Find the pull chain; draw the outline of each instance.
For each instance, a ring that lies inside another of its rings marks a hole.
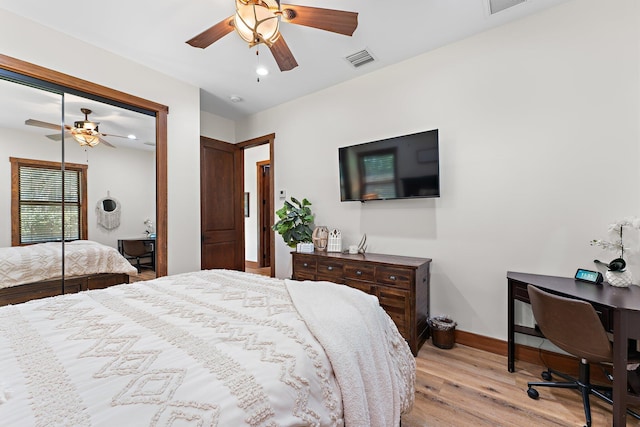
[[[257,69],[261,68],[260,67],[259,46],[258,44],[256,47],[257,64]],[[257,75],[257,81],[259,84],[260,80],[260,76],[258,75]]]

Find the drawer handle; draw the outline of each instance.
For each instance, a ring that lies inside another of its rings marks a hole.
[[[327,269],[327,270],[332,271],[333,269],[333,267],[332,266],[328,266]]]
[[[304,262],[306,263],[303,263],[303,267],[308,267],[308,263]]]
[[[389,276],[390,281],[391,280],[395,280],[394,281],[397,279],[395,275],[393,275]]]
[[[361,276],[362,275],[362,271],[358,270],[356,271],[356,275]]]

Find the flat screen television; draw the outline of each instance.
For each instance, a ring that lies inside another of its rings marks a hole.
[[[339,148],[339,161],[341,201],[360,201],[440,197],[438,129],[422,132]]]

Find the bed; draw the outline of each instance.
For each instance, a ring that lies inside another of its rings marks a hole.
[[[137,275],[137,270],[116,249],[93,241],[79,240],[65,243],[64,253],[65,265],[65,275],[64,286],[61,279],[62,265],[62,246],[60,242],[51,242],[32,245],[0,248],[0,306],[19,303],[34,299],[92,289],[98,289],[118,284],[129,282],[129,275]]]
[[[400,415],[410,410],[414,400],[415,362],[408,345],[374,297],[348,287],[325,282],[300,282],[270,278],[237,271],[207,270],[0,307],[0,417],[4,425],[143,426],[311,426],[386,427],[399,425]]]

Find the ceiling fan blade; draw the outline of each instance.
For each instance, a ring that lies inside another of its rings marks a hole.
[[[25,120],[25,125],[35,126],[40,127],[57,130],[61,130],[61,126],[59,125],[54,124],[37,120],[32,119],[29,119]]]
[[[186,42],[186,43],[194,47],[200,48],[204,49],[234,30],[233,21],[233,15],[223,20],[206,30]]]
[[[62,137],[60,133],[55,133],[57,134],[52,134],[46,135],[46,137],[54,141],[61,141],[62,139]]]
[[[296,5],[290,5],[282,4],[281,8],[283,12],[282,16],[285,22],[305,26],[311,27],[336,33],[351,36],[356,29],[358,24],[357,18],[359,13],[353,12]]]
[[[100,143],[111,148],[116,148],[115,146],[104,139],[100,137],[98,137]]]
[[[281,34],[280,35],[276,42],[271,45],[270,49],[281,71],[288,71],[298,66],[298,64]]]
[[[116,137],[120,138],[124,138],[129,139],[129,137],[127,136],[117,135],[104,133],[100,133],[101,136]],[[134,139],[136,138],[131,138]]]

